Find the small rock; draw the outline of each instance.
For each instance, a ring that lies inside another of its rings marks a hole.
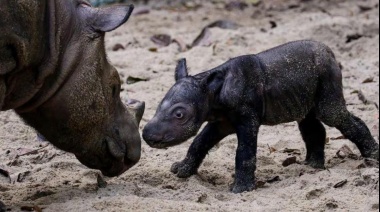
[[[159,35],[155,35],[151,37],[151,41],[159,46],[164,47],[169,46],[171,44],[172,40],[172,39],[170,35],[162,34],[157,34]]]
[[[112,50],[115,51],[124,50],[125,48],[123,45],[118,43],[119,44],[115,44]]]
[[[366,182],[362,180],[356,180],[354,184],[354,185],[358,187],[365,186],[366,184]]]
[[[197,202],[199,203],[203,203],[207,200],[208,196],[207,194],[203,194],[198,198]]]
[[[279,25],[274,21],[270,21],[271,28],[273,29],[277,27]]]
[[[346,43],[350,43],[357,40],[361,39],[363,36],[364,35],[358,34],[350,34],[352,35],[347,35],[346,42]]]
[[[283,153],[291,154],[296,155],[301,155],[301,150],[297,149],[288,149],[287,147],[284,151],[283,149]]]
[[[266,182],[262,181],[257,181],[256,184],[256,188],[263,188],[266,184]]]
[[[339,207],[337,203],[333,202],[328,202],[326,205],[328,209],[337,209]]]
[[[320,189],[317,189],[313,190],[307,193],[306,198],[309,200],[311,200],[319,198],[323,193],[324,192]]]
[[[374,77],[370,77],[366,79],[362,82],[364,84],[369,83],[373,83],[374,81]]]
[[[22,206],[21,209],[21,211],[29,211],[42,212],[42,208],[41,208],[38,206]]]
[[[373,9],[373,7],[365,5],[359,5],[359,8],[361,12],[365,12],[369,11]]]
[[[287,167],[293,164],[297,163],[297,157],[294,156],[294,157],[287,158],[282,164],[284,167]]]
[[[347,184],[348,182],[348,180],[343,180],[345,181],[342,181],[338,183],[335,185],[334,184],[334,188],[340,188]]]
[[[346,145],[345,145],[341,147],[336,154],[337,157],[343,159],[347,158],[348,157],[351,155],[355,155],[351,149]],[[352,157],[353,157],[355,156],[350,156]]]

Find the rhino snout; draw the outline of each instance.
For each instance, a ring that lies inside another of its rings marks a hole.
[[[141,157],[141,140],[140,135],[138,131],[138,126],[134,124],[134,121],[129,123],[127,128],[122,131],[116,133],[120,135],[120,139],[114,139],[107,136],[105,140],[106,146],[106,151],[108,155],[107,159],[111,160],[111,166],[105,167],[101,169],[104,175],[111,177],[118,176],[131,168],[138,163]]]

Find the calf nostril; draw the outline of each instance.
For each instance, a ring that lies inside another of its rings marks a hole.
[[[147,142],[152,144],[153,143],[161,142],[163,137],[157,134],[155,134],[147,130],[143,130],[143,135],[142,135],[144,140]]]

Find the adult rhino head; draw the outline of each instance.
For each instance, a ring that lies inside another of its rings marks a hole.
[[[49,141],[60,149],[73,153],[82,163],[90,168],[102,170],[103,174],[110,177],[120,175],[138,162],[140,158],[141,143],[138,125],[144,112],[145,103],[130,99],[125,106],[120,99],[120,90],[121,84],[118,72],[107,60],[104,41],[105,32],[112,31],[127,21],[133,10],[133,6],[120,5],[101,8],[93,8],[86,0],[14,0],[2,2],[0,9],[0,110],[14,109],[27,123],[33,127]]]

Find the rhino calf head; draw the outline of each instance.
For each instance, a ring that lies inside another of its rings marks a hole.
[[[195,136],[208,116],[209,100],[205,82],[199,81],[193,77],[188,75],[186,60],[182,58],[179,62],[176,69],[175,74],[176,83],[168,92],[160,104],[154,117],[145,127],[143,131],[143,138],[151,147],[158,148],[165,148],[181,144],[193,136]]]
[[[35,4],[46,5],[46,12],[42,11],[38,14],[45,14],[44,23],[47,34],[42,36],[46,39],[39,46],[44,49],[38,52],[43,52],[41,63],[32,70],[8,71],[6,91],[2,110],[13,109],[29,124],[33,127],[49,141],[60,149],[73,153],[82,163],[90,168],[101,170],[104,175],[112,177],[120,175],[137,163],[140,159],[141,145],[139,126],[145,107],[145,103],[135,100],[130,100],[125,104],[120,100],[121,82],[118,72],[107,60],[104,41],[105,32],[113,31],[127,21],[133,10],[133,6],[124,5],[112,6],[101,8],[94,8],[85,0],[57,0],[33,1]],[[18,48],[16,43],[14,49]]]

